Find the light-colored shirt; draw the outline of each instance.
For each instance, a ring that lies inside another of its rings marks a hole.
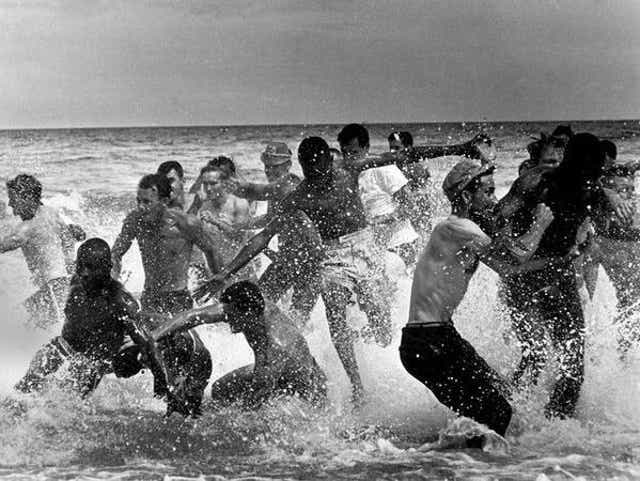
[[[359,179],[359,187],[360,195],[368,220],[372,221],[379,217],[387,216],[394,213],[397,207],[393,195],[405,186],[408,182],[406,178],[395,164],[366,170],[361,173]]]
[[[415,270],[411,293],[409,317],[408,324],[433,324],[452,323],[452,316],[466,293],[470,280],[477,268],[479,261],[479,253],[491,243],[491,239],[481,230],[479,226],[470,220],[452,215],[436,226],[427,245],[421,255]]]
[[[16,223],[4,220],[0,228],[0,253],[21,248],[28,267],[32,275],[32,281],[39,289],[51,280],[68,276],[67,265],[72,265],[72,242],[68,241],[67,226],[59,214],[55,209],[43,205],[39,207],[34,217],[28,220]]]

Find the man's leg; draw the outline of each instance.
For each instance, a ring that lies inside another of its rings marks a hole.
[[[251,364],[237,369],[225,375],[213,382],[211,389],[211,395],[215,404],[223,406],[227,406],[238,402],[242,402],[251,392],[253,377],[254,364]]]
[[[574,415],[584,377],[585,321],[575,276],[573,271],[569,269],[557,278],[559,291],[550,306],[553,323],[552,338],[559,352],[559,372],[549,402],[545,408],[545,414],[549,417],[555,417],[566,418]]]
[[[428,387],[440,402],[461,415],[471,418],[504,436],[512,415],[512,409],[506,397],[506,384],[500,377],[475,351],[471,345],[459,336],[452,326],[431,326],[423,328],[407,327],[403,330],[400,352],[402,364],[409,373]]]
[[[66,357],[60,349],[59,344],[59,338],[56,337],[37,351],[31,361],[27,372],[19,382],[15,386],[16,390],[26,393],[34,391],[40,391],[43,387],[47,377],[57,371],[65,361]]]
[[[354,336],[352,331],[348,326],[346,320],[346,309],[351,297],[351,293],[347,288],[334,284],[330,284],[322,291],[322,296],[325,308],[331,337],[339,357],[352,385],[353,397],[353,401],[357,406],[361,402],[363,393],[362,382],[359,373],[354,348]]]

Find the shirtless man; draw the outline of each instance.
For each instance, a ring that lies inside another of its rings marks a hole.
[[[496,202],[492,167],[480,165],[470,160],[464,160],[455,165],[444,180],[443,189],[452,206],[452,215],[436,226],[416,268],[412,287],[408,325],[403,330],[400,352],[401,361],[406,370],[430,389],[439,401],[459,414],[486,425],[503,437],[509,424],[512,412],[508,399],[508,389],[497,373],[482,359],[471,345],[459,335],[453,324],[452,317],[467,291],[471,279],[481,261],[498,272],[502,272],[517,264],[527,261],[552,219],[549,209],[542,205],[538,206],[533,227],[521,240],[519,250],[509,249],[509,245],[490,239],[473,220],[475,213],[491,210]]]
[[[22,174],[7,182],[9,203],[14,215],[19,217],[23,221],[15,224],[2,219],[2,231],[0,235],[0,253],[21,249],[32,277],[33,282],[38,291],[27,299],[24,304],[34,325],[46,327],[63,320],[63,308],[69,285],[68,277],[73,267],[74,245],[75,241],[74,233],[54,209],[44,206],[41,201],[42,185],[34,176]]]
[[[221,252],[221,256],[224,262],[229,262],[246,239],[246,233],[240,228],[245,226],[253,214],[253,208],[247,200],[232,194],[231,179],[225,166],[230,159],[223,157],[217,157],[208,163],[201,171],[200,176],[202,188],[205,196],[197,212],[199,217],[207,227],[208,231],[214,236],[216,244]],[[247,276],[253,276],[252,272],[247,272]]]
[[[212,306],[206,306],[183,314],[153,332],[155,339],[161,340],[164,336],[205,323],[209,324],[221,322],[228,322],[233,333],[243,333],[253,352],[255,360],[253,364],[237,369],[215,381],[212,386],[212,396],[216,404],[223,405],[241,402],[250,407],[255,407],[264,401],[279,395],[296,395],[314,404],[321,405],[326,401],[326,377],[311,354],[304,338],[297,330],[291,320],[273,303],[265,302],[258,286],[248,281],[241,281],[230,286],[221,294],[222,313]]]
[[[154,391],[156,395],[168,395],[166,374],[159,355],[149,334],[141,327],[139,309],[137,303],[121,284],[111,278],[112,261],[108,244],[103,239],[93,238],[83,243],[78,250],[75,275],[64,311],[65,319],[61,334],[38,351],[31,363],[27,373],[15,387],[22,392],[38,391],[43,388],[47,377],[55,373],[65,361],[70,361],[70,378],[75,388],[84,396],[95,390],[103,376],[112,371],[114,359],[125,339],[125,335],[129,336],[142,353],[142,357],[154,375]]]
[[[207,235],[201,222],[197,217],[185,214],[180,206],[169,207],[171,189],[168,179],[162,175],[152,174],[143,177],[139,183],[137,195],[138,207],[125,218],[122,229],[112,249],[114,279],[118,277],[121,269],[121,259],[131,246],[134,239],[138,240],[145,276],[145,281],[141,301],[143,311],[174,315],[193,307],[193,300],[187,288],[187,273],[194,245],[199,247],[205,254],[210,269],[215,273],[219,268],[220,262],[211,237]],[[189,331],[167,339],[162,347],[170,382],[174,389],[190,393],[187,409],[189,414],[197,415],[204,390],[211,369],[210,355],[196,331]],[[126,371],[135,373],[139,367],[135,362],[137,349],[127,349],[121,354],[124,363],[132,366]],[[170,411],[179,407],[169,404]]]
[[[291,308],[303,323],[307,322],[319,295],[318,288],[318,267],[322,251],[320,235],[307,217],[299,215],[291,218],[289,226],[278,234],[278,252],[264,250],[272,262],[259,279],[259,286],[266,298],[277,303],[291,287],[292,290]],[[274,215],[276,202],[281,200],[293,191],[302,180],[291,172],[291,152],[284,142],[269,142],[261,156],[268,184],[253,183],[236,181],[234,194],[255,201],[268,201],[267,214],[250,220],[244,227],[252,229],[264,228]]]
[[[362,385],[355,357],[353,336],[346,323],[346,312],[353,290],[357,292],[361,304],[366,311],[371,325],[384,340],[389,339],[390,335],[384,314],[383,297],[376,292],[374,280],[380,276],[376,268],[380,265],[371,232],[367,227],[366,219],[358,191],[358,176],[364,170],[402,160],[417,161],[421,156],[462,155],[476,155],[475,141],[453,146],[420,147],[418,152],[411,151],[356,160],[352,157],[353,141],[345,146],[345,160],[339,165],[334,164],[328,144],[320,137],[310,137],[303,140],[298,149],[298,159],[305,177],[293,192],[277,205],[277,214],[261,232],[249,240],[234,259],[217,275],[198,289],[196,295],[207,296],[219,289],[230,276],[266,248],[271,238],[286,229],[289,224],[288,219],[299,211],[309,218],[321,236],[326,253],[326,258],[323,268],[324,286],[321,293],[325,306],[332,340],[352,385],[354,402],[359,403],[362,399]]]
[[[205,253],[210,270],[215,273],[219,267],[218,256],[211,238],[205,232],[201,221],[194,216],[184,215],[179,206],[169,207],[171,199],[171,187],[167,178],[156,174],[144,176],[139,183],[137,195],[138,208],[128,214],[112,249],[114,278],[119,278],[122,258],[132,245],[133,240],[138,240],[145,276],[144,289],[141,298],[143,310],[174,314],[192,307],[193,302],[187,287],[187,271],[194,244]]]
[[[159,165],[156,173],[164,176],[169,180],[171,187],[171,195],[169,205],[169,207],[176,207],[185,208],[184,176],[184,170],[181,164],[176,161],[166,161]]]

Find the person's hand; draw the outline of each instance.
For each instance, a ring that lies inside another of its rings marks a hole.
[[[174,223],[179,229],[185,229],[188,225],[188,215],[182,211],[175,209],[166,209],[165,216],[167,220]]]
[[[535,222],[539,225],[545,228],[551,224],[554,219],[554,215],[550,208],[544,203],[539,203],[536,207],[534,213]]]
[[[481,164],[490,164],[494,162],[496,158],[496,150],[489,136],[481,132],[465,144],[466,156],[471,158],[480,160]]]
[[[199,286],[193,291],[193,296],[197,301],[201,302],[206,301],[213,297],[218,291],[222,289],[226,281],[227,274],[219,273],[214,275],[210,279]]]

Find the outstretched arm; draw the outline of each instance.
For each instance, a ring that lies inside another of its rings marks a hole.
[[[280,216],[276,216],[262,231],[248,240],[232,261],[216,274],[213,278],[196,289],[194,296],[198,299],[209,297],[221,287],[231,276],[242,268],[267,247],[270,241],[280,228],[281,224]]]
[[[152,333],[152,338],[157,342],[164,338],[190,329],[203,324],[212,324],[226,321],[223,313],[218,311],[212,306],[203,306],[205,307],[196,308],[180,314],[172,318],[162,325],[155,329]]]
[[[122,263],[122,258],[130,248],[134,239],[136,238],[138,223],[138,215],[137,211],[135,211],[126,216],[120,233],[116,239],[111,250],[113,267],[112,270],[112,277],[117,280],[120,276]]]
[[[9,223],[3,223],[2,227],[0,230],[0,253],[2,253],[20,248],[26,241],[28,237],[28,225],[22,222],[16,225],[12,225]]]

